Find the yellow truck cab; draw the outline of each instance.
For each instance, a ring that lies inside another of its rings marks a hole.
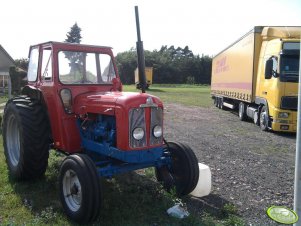
[[[212,67],[212,71],[211,94],[216,106],[222,109],[225,107],[238,110],[239,118],[244,121],[250,118],[264,131],[268,130],[288,132],[296,132],[297,118],[297,107],[299,72],[300,50],[300,39],[301,27],[267,27],[257,26],[237,41],[213,58]]]

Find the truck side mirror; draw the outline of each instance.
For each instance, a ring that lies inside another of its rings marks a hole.
[[[266,62],[265,71],[265,79],[271,79],[273,72],[273,61],[271,57],[270,60],[269,58]]]
[[[271,57],[266,61],[265,74],[265,79],[271,79],[272,76],[276,77],[278,76],[277,71],[277,58],[273,56]]]

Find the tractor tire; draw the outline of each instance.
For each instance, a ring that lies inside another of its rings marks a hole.
[[[85,224],[95,220],[98,216],[100,211],[101,201],[101,190],[100,183],[96,167],[94,163],[91,158],[84,154],[75,154],[67,157],[63,162],[60,169],[59,180],[59,190],[61,202],[64,210],[68,217],[72,220],[76,222],[81,224]]]
[[[25,96],[21,96],[9,100],[5,107],[3,121],[3,143],[6,160],[10,174],[14,178],[20,180],[37,178],[43,176],[46,170],[48,163],[50,140],[50,128],[47,114],[43,105],[37,101]]]
[[[186,145],[180,143],[172,142],[168,142],[166,146],[166,150],[170,153],[172,161],[171,168],[166,167],[168,166],[163,166],[159,168],[156,168],[156,176],[158,181],[163,183],[164,188],[168,191],[175,187],[177,195],[180,196],[186,195],[192,192],[195,188],[198,182],[199,176],[199,172],[198,161],[194,153],[190,147]]]

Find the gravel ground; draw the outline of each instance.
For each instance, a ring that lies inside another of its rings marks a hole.
[[[175,140],[189,144],[194,150],[199,162],[209,165],[212,175],[212,191],[210,195],[197,200],[192,199],[188,205],[196,211],[202,213],[203,210],[219,213],[221,208],[225,203],[230,203],[236,206],[238,210],[238,214],[244,219],[247,225],[279,225],[267,217],[266,212],[267,208],[273,205],[281,205],[293,208],[294,161],[296,141],[296,134],[282,134],[270,132],[262,132],[259,127],[250,122],[241,122],[235,112],[221,110],[214,107],[207,108],[195,107],[190,107],[174,104],[167,104],[165,107],[165,138],[170,141]]]

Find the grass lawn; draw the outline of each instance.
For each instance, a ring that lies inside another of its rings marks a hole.
[[[195,106],[208,107],[212,105],[212,102],[210,94],[210,86],[202,85],[201,86],[197,85],[173,85],[169,84],[163,85],[152,85],[146,92],[156,96],[160,97],[163,102],[174,103],[178,103],[191,106]],[[124,91],[140,92],[133,85],[124,85],[123,87]]]
[[[175,204],[176,199],[174,195],[168,193],[163,190],[161,185],[155,181],[154,170],[151,168],[116,177],[111,180],[101,180],[103,201],[100,216],[94,225],[160,225],[242,225],[242,220],[233,214],[232,207],[227,213],[227,207],[222,212],[226,210],[226,214],[222,216],[212,216],[206,213],[201,216],[196,214],[192,214],[187,218],[181,220],[171,217],[166,214],[166,210]],[[18,182],[9,177],[7,166],[5,160],[1,135],[0,140],[0,225],[74,225],[74,223],[69,221],[64,214],[59,198],[58,189],[58,178],[60,165],[64,157],[54,151],[50,151],[49,165],[44,178],[38,180]],[[150,88],[148,92],[160,97],[164,102],[177,103],[188,105],[208,107],[211,103],[208,86],[154,86]],[[124,86],[124,91],[137,91],[134,86]],[[189,197],[184,197],[181,201],[185,203],[189,201]]]

